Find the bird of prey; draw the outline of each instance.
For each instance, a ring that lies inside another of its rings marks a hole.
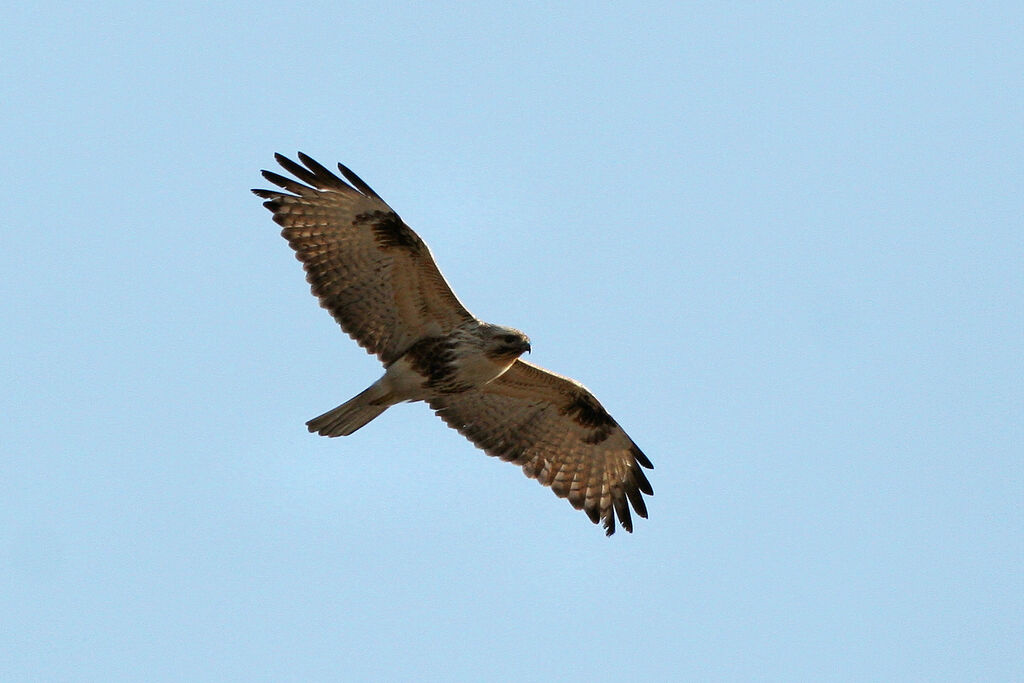
[[[643,494],[654,494],[642,468],[653,468],[649,460],[584,385],[519,358],[530,349],[530,339],[518,329],[485,323],[472,315],[457,298],[438,269],[426,244],[370,187],[346,167],[337,165],[345,181],[305,154],[297,154],[301,164],[276,153],[276,160],[295,180],[264,169],[262,177],[285,191],[255,189],[304,267],[313,293],[348,335],[385,365],[383,376],[352,399],[306,423],[310,431],[329,437],[350,435],[396,403],[423,400],[446,423],[490,455],[520,465],[527,476],[535,479],[587,514],[593,523],[602,522],[607,535],[614,533],[616,516],[623,529],[632,532],[630,504],[638,516],[648,517]]]

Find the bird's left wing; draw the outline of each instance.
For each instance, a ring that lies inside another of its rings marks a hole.
[[[642,494],[653,495],[653,490],[641,467],[652,468],[651,462],[587,389],[576,381],[518,359],[508,371],[495,380],[473,390],[439,396],[428,403],[444,421],[490,455],[521,465],[526,475],[551,488],[560,497],[567,498],[576,509],[583,509],[595,524],[601,519],[608,536],[615,532],[615,517],[626,531],[633,531],[629,504],[640,517],[648,517]]]

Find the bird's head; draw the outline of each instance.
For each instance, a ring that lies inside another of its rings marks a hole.
[[[485,347],[487,355],[497,359],[513,359],[531,350],[529,338],[522,332],[514,328],[492,325],[486,327],[485,336]]]

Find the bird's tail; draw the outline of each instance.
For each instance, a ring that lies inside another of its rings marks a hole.
[[[381,395],[382,391],[378,385],[374,384],[353,398],[341,405],[317,417],[310,420],[306,423],[310,432],[315,432],[324,436],[333,437],[350,435],[371,421],[385,411],[392,403],[388,401],[388,395]]]

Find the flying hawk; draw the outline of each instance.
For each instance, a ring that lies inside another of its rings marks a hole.
[[[299,181],[265,170],[262,177],[286,191],[255,189],[304,267],[313,293],[346,333],[384,364],[385,375],[357,396],[307,423],[309,431],[332,437],[351,434],[393,405],[405,401],[425,401],[443,421],[490,455],[521,465],[526,475],[549,487],[596,523],[601,520],[608,536],[614,533],[616,515],[623,529],[632,532],[630,505],[639,516],[648,517],[643,495],[654,492],[641,467],[653,468],[649,460],[584,385],[518,358],[530,349],[530,340],[521,331],[480,321],[461,304],[438,269],[426,244],[369,186],[347,168],[337,164],[347,183],[307,155],[299,153],[302,165],[277,153],[274,158]]]

